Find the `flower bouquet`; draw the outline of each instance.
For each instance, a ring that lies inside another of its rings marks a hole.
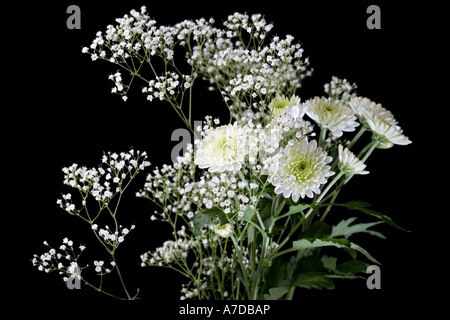
[[[157,209],[151,216],[152,220],[169,224],[173,237],[140,256],[142,267],[161,267],[171,269],[185,277],[181,290],[181,299],[292,299],[297,288],[334,289],[334,279],[352,279],[362,277],[370,266],[380,264],[367,250],[351,240],[351,236],[360,232],[384,239],[383,234],[373,228],[382,222],[402,230],[391,218],[370,208],[370,204],[363,201],[338,202],[338,197],[342,189],[357,175],[369,174],[365,162],[375,150],[410,144],[391,112],[379,104],[356,94],[356,85],[334,76],[324,87],[324,96],[303,101],[297,94],[303,80],[313,73],[301,46],[290,35],[268,37],[273,26],[262,15],[232,14],[219,28],[213,19],[186,20],[171,26],[160,26],[142,9],[133,10],[97,34],[91,45],[82,49],[93,60],[105,60],[119,67],[109,78],[114,84],[112,92],[127,100],[130,88],[139,82],[146,99],[166,101],[187,128],[177,131],[178,137],[186,137],[172,151],[173,163],[153,169],[135,196],[149,200]],[[91,266],[80,261],[88,245],[77,246],[66,237],[58,249],[45,242],[49,252],[34,256],[33,262],[41,271],[61,273],[68,286],[84,284],[107,295],[124,300],[135,300],[140,292],[129,292],[120,270],[116,252],[136,226],[121,226],[118,211],[122,197],[133,179],[150,165],[146,152],[130,150],[118,153],[108,152],[103,155],[101,167],[88,168],[75,164],[64,169],[64,184],[75,190],[74,194],[66,192],[57,202],[62,209],[85,222],[111,261],[93,260]],[[225,120],[207,115],[200,121],[193,120],[193,88],[198,81],[206,81],[210,90],[217,93],[229,115]],[[373,222],[358,223],[356,217],[345,218],[333,225],[326,220],[337,207],[370,216]],[[123,289],[119,292],[110,292],[103,288],[103,280],[115,273]],[[196,141],[192,144],[187,141],[192,135]],[[88,270],[96,275],[87,277]]]

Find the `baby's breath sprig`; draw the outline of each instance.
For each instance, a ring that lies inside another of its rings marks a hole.
[[[64,178],[63,184],[78,191],[78,196],[71,193],[62,194],[62,199],[57,199],[57,203],[65,212],[78,217],[88,223],[96,238],[110,256],[112,261],[111,268],[103,268],[103,261],[94,261],[95,269],[100,278],[100,285],[96,286],[83,278],[83,282],[97,290],[111,296],[117,296],[101,290],[103,276],[115,270],[119,278],[126,295],[126,299],[132,299],[137,298],[130,295],[126,287],[116,260],[116,251],[130,231],[134,229],[134,224],[129,228],[123,228],[118,222],[118,211],[122,196],[136,176],[149,165],[146,152],[136,151],[131,148],[128,152],[114,153],[109,152],[104,154],[102,158],[102,166],[90,168],[76,164],[63,168]],[[103,228],[99,227],[97,222],[108,218],[113,220],[113,228],[107,225]],[[43,261],[41,256],[40,268],[51,271],[56,270],[54,267],[44,268],[49,257],[54,257],[45,254]],[[71,240],[68,247],[72,248]],[[76,262],[78,257],[71,259]]]

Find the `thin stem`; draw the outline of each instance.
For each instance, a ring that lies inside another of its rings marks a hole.
[[[345,173],[342,171],[338,174],[337,174],[335,178],[330,182],[325,190],[321,193],[319,197],[315,202],[318,203],[321,201],[331,188],[342,176]],[[310,210],[312,210],[311,208]]]
[[[364,163],[372,153],[374,150],[379,144],[379,142],[378,141],[374,141],[373,143],[372,141],[372,144],[369,149],[361,160],[361,162],[363,162]]]
[[[119,277],[124,290],[128,298],[128,300],[131,300],[131,296],[129,295],[128,290],[127,290],[124,282],[120,271],[115,258],[114,254],[111,254],[112,258],[115,264],[115,267],[117,271]]]
[[[362,126],[358,132],[352,140],[347,147],[350,150],[352,146],[356,143],[366,130],[367,130],[365,126]]]
[[[127,299],[121,297],[117,296],[105,291],[100,288],[98,288],[87,281],[83,279],[83,282],[87,285],[95,290],[104,294],[111,297],[121,300],[127,300]],[[131,300],[131,298],[128,299],[129,300]]]

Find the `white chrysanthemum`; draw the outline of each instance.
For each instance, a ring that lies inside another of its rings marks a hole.
[[[354,155],[351,151],[346,148],[344,149],[342,145],[339,145],[338,149],[339,165],[340,170],[344,172],[344,173],[348,175],[359,174],[368,174],[369,172],[364,170],[366,166],[363,162]]]
[[[271,181],[275,187],[274,192],[277,194],[283,194],[284,198],[292,197],[293,201],[298,201],[300,197],[304,198],[306,196],[312,198],[315,192],[317,194],[321,193],[320,185],[326,183],[328,177],[334,174],[327,164],[332,161],[332,157],[328,156],[327,153],[317,146],[317,142],[313,140],[309,143],[305,138],[295,144],[286,148],[284,154],[281,158],[277,170],[272,174]]]
[[[367,119],[368,125],[372,131],[374,140],[379,142],[377,147],[381,149],[385,149],[393,147],[394,144],[401,145],[407,145],[413,142],[404,135],[402,130],[399,126],[393,125],[375,116],[373,119]]]
[[[354,131],[358,124],[355,114],[350,108],[330,98],[316,97],[314,99],[310,100],[305,103],[306,110],[306,114],[318,124],[322,128],[330,130],[334,137],[342,137],[343,131],[350,132]]]
[[[228,238],[232,233],[232,227],[229,223],[226,224],[222,226],[220,224],[216,225],[214,229],[215,233],[221,237],[226,238]]]
[[[381,104],[377,104],[369,99],[364,97],[355,97],[350,100],[349,105],[356,114],[363,125],[368,125],[368,119],[373,121],[374,117],[377,117],[385,122],[386,122],[395,127],[397,126],[397,122],[394,117],[392,113],[387,109],[383,108]]]
[[[269,109],[272,114],[272,119],[274,119],[280,114],[287,109],[291,109],[293,108],[295,116],[301,118],[303,115],[303,113],[300,113],[301,109],[300,107],[300,103],[301,99],[297,96],[293,95],[290,99],[283,95],[278,95],[273,99],[269,105]]]
[[[206,136],[200,141],[196,141],[197,145],[194,162],[202,169],[210,168],[208,170],[212,172],[234,171],[240,169],[246,153],[245,142],[245,137],[242,129],[235,123],[233,126],[231,124],[209,129],[206,133]]]

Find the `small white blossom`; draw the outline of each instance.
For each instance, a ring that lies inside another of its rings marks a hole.
[[[362,161],[361,161],[349,150],[341,145],[339,145],[338,148],[339,167],[341,171],[343,171],[348,175],[358,174],[365,175],[363,174],[368,174],[370,172],[364,170],[366,166]]]

